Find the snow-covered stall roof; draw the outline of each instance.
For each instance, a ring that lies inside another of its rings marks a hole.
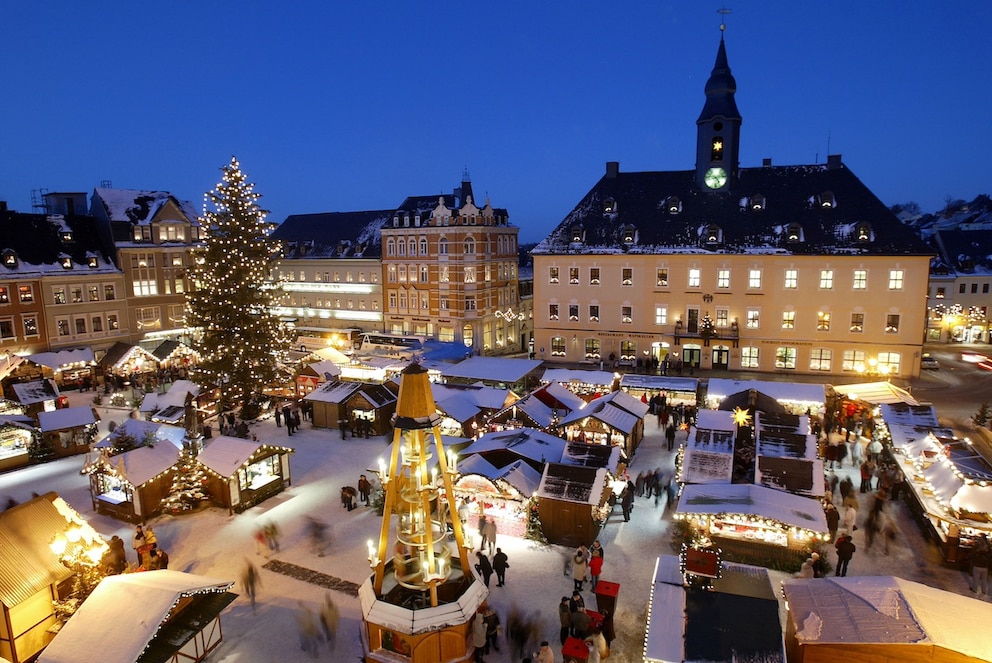
[[[863,401],[874,404],[880,404],[903,403],[914,406],[921,405],[909,392],[887,381],[844,385],[834,385],[834,391],[849,398]]]
[[[332,362],[339,365],[350,363],[350,358],[335,348],[331,347],[323,347],[311,353],[318,356],[324,360]]]
[[[482,476],[492,481],[503,480],[517,490],[521,495],[528,497],[534,494],[540,484],[541,474],[535,470],[523,460],[517,460],[502,468],[495,467],[483,457],[479,455],[472,455],[458,462],[458,471],[461,476],[474,475]]]
[[[936,441],[938,437],[953,438],[954,433],[951,429],[941,428],[934,429],[927,427],[896,424],[888,426],[893,446],[900,451],[910,460],[923,460],[931,458],[940,451],[940,444]]]
[[[648,391],[669,391],[695,394],[697,392],[699,380],[694,378],[648,375],[628,373],[622,376],[620,384],[620,389],[636,389]]]
[[[521,428],[487,433],[460,452],[463,457],[473,454],[507,450],[530,460],[542,462],[558,462],[562,457],[566,443],[564,439],[531,428]]]
[[[436,404],[449,398],[457,396],[470,402],[480,408],[499,410],[518,398],[508,388],[498,388],[486,385],[480,382],[468,385],[458,384],[448,384],[432,382],[430,387]]]
[[[882,418],[887,425],[902,424],[917,426],[928,426],[936,429],[939,425],[936,409],[930,404],[914,406],[906,403],[897,403],[880,405],[880,411]]]
[[[987,624],[992,622],[992,604],[895,577],[875,577],[867,576],[812,579],[788,579],[783,582],[783,591],[797,630],[796,637],[800,644],[883,644],[930,645],[947,649],[978,660],[992,661],[992,640],[983,628],[963,628],[961,616],[966,615],[970,624]]]
[[[748,484],[710,484],[685,484],[678,502],[677,513],[684,515],[720,515],[739,514],[772,519],[785,525],[821,533],[828,532],[824,512],[819,500],[761,486]]]
[[[446,415],[458,422],[463,423],[468,421],[479,414],[482,410],[469,399],[460,395],[453,395],[441,401],[435,401],[435,406]]]
[[[97,421],[92,407],[80,406],[38,413],[39,428],[44,432],[63,430],[93,424]]]
[[[145,572],[107,576],[97,587],[60,631],[40,657],[39,663],[91,663],[96,652],[103,663],[132,663],[140,659],[143,653],[168,631],[161,626],[175,616],[172,612],[181,598],[190,597],[193,603],[201,603],[222,596],[226,599],[215,604],[207,619],[212,619],[236,597],[227,591],[233,586],[233,582],[171,570],[158,570]],[[174,642],[171,638],[162,645],[179,649],[186,641]]]
[[[615,472],[619,464],[621,456],[621,448],[614,445],[592,444],[577,441],[567,442],[560,463],[570,465],[603,468]]]
[[[101,456],[94,461],[87,464],[84,470],[91,472],[98,467],[103,467],[115,473],[134,487],[138,487],[173,467],[179,460],[179,449],[169,443],[163,443],[140,447],[114,456]]]
[[[187,431],[184,428],[167,424],[136,419],[127,419],[111,433],[95,444],[94,448],[104,448],[113,446],[114,440],[122,436],[129,436],[134,438],[138,444],[143,444],[149,441],[152,443],[167,442],[177,450],[182,448]]]
[[[810,432],[809,418],[805,415],[757,412],[755,416],[756,456],[755,483],[809,496],[822,497],[825,492],[823,461],[819,459],[816,438]]]
[[[721,401],[728,396],[753,389],[784,403],[814,403],[823,404],[825,400],[825,384],[816,384],[751,380],[738,380],[723,378],[711,378],[708,382],[707,401]]]
[[[361,383],[355,382],[345,382],[333,381],[325,384],[306,395],[303,400],[341,404],[361,388]]]
[[[578,386],[587,385],[605,387],[608,391],[612,386],[615,376],[614,372],[608,371],[587,370],[564,368],[550,368],[545,370],[541,378],[541,383],[553,383],[570,384]]]
[[[27,359],[37,364],[51,369],[57,371],[66,366],[75,364],[77,365],[92,364],[95,360],[93,350],[89,347],[83,347],[50,352],[45,352],[29,355],[28,354]]]
[[[442,604],[436,607],[413,609],[402,607],[377,598],[370,576],[359,588],[359,596],[363,617],[367,621],[404,634],[414,635],[452,626],[468,623],[474,616],[478,608],[488,598],[488,591],[481,581],[476,580],[469,585],[456,601]]]
[[[308,364],[307,368],[314,372],[318,376],[329,380],[341,375],[341,369],[338,363],[328,360],[323,360]]]
[[[19,383],[13,383],[11,387],[18,402],[25,405],[34,404],[56,399],[59,395],[59,391],[56,383],[51,379],[44,379],[35,381]]]
[[[554,411],[533,394],[530,394],[514,404],[516,408],[524,413],[534,421],[534,423],[543,428],[547,428],[554,423]]]
[[[197,457],[198,461],[221,477],[229,478],[253,456],[260,450],[272,446],[260,442],[227,436],[220,436],[212,439]]]
[[[492,382],[514,383],[521,380],[543,363],[539,360],[517,359],[478,356],[469,358],[445,369],[441,374],[443,378],[477,379]]]
[[[577,410],[586,406],[586,401],[563,385],[557,382],[551,383],[535,391],[531,394],[552,409]]]
[[[632,396],[626,392],[618,390],[602,396],[601,399],[605,402],[609,402],[618,407],[628,412],[638,418],[643,418],[648,412],[650,408],[648,404]]]
[[[191,394],[194,398],[200,394],[203,388],[190,380],[177,380],[172,384],[167,392],[163,394],[157,393],[146,394],[138,411],[145,412],[156,412],[171,408],[180,408],[184,410],[187,396]]]
[[[703,409],[698,411],[696,426],[690,429],[680,469],[679,481],[683,483],[729,483],[732,479],[735,426],[731,413],[720,410]]]
[[[944,440],[944,450],[933,457],[934,462],[923,470],[923,477],[932,488],[935,497],[941,502],[950,506],[958,511],[979,514],[992,514],[992,465],[968,443],[962,440]]]
[[[650,617],[645,634],[644,661],[650,663],[667,663],[684,660],[685,603],[686,598],[679,558],[671,555],[657,557],[649,603],[651,608]]]
[[[535,494],[540,497],[598,506],[602,497],[603,489],[606,485],[608,477],[607,469],[548,463],[545,468],[538,490]]]
[[[640,418],[608,400],[604,400],[605,396],[591,402],[584,408],[572,412],[562,418],[560,423],[562,426],[575,424],[587,417],[594,418],[612,428],[628,434],[633,432]]]

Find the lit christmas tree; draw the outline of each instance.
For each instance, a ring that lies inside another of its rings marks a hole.
[[[176,513],[192,509],[207,498],[204,488],[207,481],[207,476],[202,466],[196,462],[196,457],[192,445],[187,443],[183,445],[177,466],[177,470],[173,480],[169,495],[165,498],[163,506],[166,510]]]
[[[717,336],[717,332],[714,323],[708,312],[707,312],[699,323],[699,331],[701,338],[705,340],[707,345],[709,340]]]
[[[255,401],[265,387],[276,382],[278,359],[290,344],[288,332],[271,311],[280,293],[279,287],[269,277],[278,252],[278,244],[269,237],[271,227],[265,221],[266,212],[259,207],[260,194],[255,193],[236,159],[232,158],[231,163],[222,168],[223,179],[205,198],[214,209],[205,211],[204,225],[206,229],[205,246],[195,251],[192,272],[193,287],[187,297],[186,325],[197,330],[193,346],[202,358],[192,378],[201,384],[219,385],[225,403],[232,407]]]

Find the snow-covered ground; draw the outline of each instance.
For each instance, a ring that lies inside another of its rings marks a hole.
[[[347,512],[338,501],[341,486],[357,486],[358,476],[387,454],[387,438],[341,440],[338,432],[310,428],[309,422],[291,438],[271,420],[251,426],[259,440],[296,448],[291,460],[293,485],[281,494],[241,514],[229,516],[225,510],[209,508],[190,515],[157,517],[151,521],[161,547],[170,554],[170,568],[224,579],[237,580],[248,559],[260,568],[267,560],[256,554],[252,534],[259,525],[274,521],[281,531],[281,550],[273,557],[360,584],[369,574],[366,540],[378,538],[381,521],[370,508]],[[618,639],[613,643],[611,660],[619,663],[641,661],[649,589],[657,556],[671,553],[669,543],[670,514],[663,516],[664,498],[658,508],[649,500],[637,500],[630,522],[624,523],[618,506],[600,536],[605,549],[604,578],[621,584],[615,622]],[[222,613],[224,642],[208,659],[217,663],[291,662],[311,660],[300,648],[293,612],[301,601],[315,608],[325,599],[325,589],[262,569],[256,610],[243,595]],[[541,637],[553,643],[559,661],[557,604],[572,589],[572,580],[562,574],[563,547],[540,545],[532,541],[501,536],[496,543],[509,555],[510,565],[505,588],[492,583],[490,602],[503,617],[513,604],[539,621]],[[923,537],[902,506],[898,505],[899,538],[888,554],[865,552],[862,527],[854,535],[858,548],[848,575],[895,575],[971,596],[964,573],[941,566],[939,551]],[[73,457],[0,475],[0,498],[24,501],[34,492],[57,491],[106,538],[116,534],[130,542],[132,527],[93,512],[86,477],[79,475],[84,457]],[[324,646],[319,657],[341,661],[356,660],[362,655],[359,639],[360,612],[358,599],[331,591],[342,617],[334,653]],[[631,474],[657,467],[672,473],[675,453],[665,451],[663,432],[649,416],[645,425],[646,436],[632,464]],[[306,533],[307,516],[330,523],[331,544],[325,557],[312,554]],[[487,656],[488,663],[516,662],[504,646]],[[104,430],[109,419],[122,420],[128,412],[99,408]],[[72,405],[88,404],[93,394],[70,394]],[[586,604],[595,608],[595,596],[586,587]],[[851,467],[840,470],[858,482]]]

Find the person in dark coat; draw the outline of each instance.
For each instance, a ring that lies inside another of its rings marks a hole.
[[[833,503],[828,503],[826,507],[825,514],[826,520],[831,541],[835,541],[840,519],[840,513],[836,508]]]
[[[485,585],[488,589],[490,583],[490,579],[493,572],[493,568],[488,557],[483,552],[479,551],[476,554],[478,560],[475,566],[476,571],[479,572],[483,579]]]
[[[666,433],[667,451],[673,451],[676,434],[676,430],[675,426],[673,422],[669,422],[668,426],[666,428]]]
[[[371,484],[364,473],[360,477],[358,484],[358,489],[362,503],[369,504],[369,496],[371,489]]]
[[[846,576],[849,564],[856,550],[856,547],[850,534],[846,534],[839,539],[835,545],[838,557],[838,562],[835,576]]]
[[[625,522],[629,522],[630,518],[630,514],[633,506],[634,493],[635,489],[633,483],[628,481],[627,487],[623,494],[621,503],[623,516]]]
[[[571,631],[571,615],[570,602],[568,596],[563,596],[558,607],[560,622],[560,641],[563,646],[569,636]]]
[[[498,547],[492,561],[493,570],[495,571],[498,581],[497,586],[502,588],[505,584],[505,577],[506,569],[509,567],[507,555]]]

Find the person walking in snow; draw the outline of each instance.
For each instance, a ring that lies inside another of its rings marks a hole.
[[[497,527],[494,518],[490,517],[483,525],[483,538],[488,548],[489,555],[493,555],[494,551],[497,532]]]
[[[592,555],[588,562],[589,566],[589,573],[591,580],[591,589],[595,592],[602,570],[603,564],[602,549],[592,549]]]
[[[242,571],[241,578],[242,586],[251,603],[252,608],[254,612],[256,601],[256,588],[260,581],[258,571],[252,562],[246,558],[244,567]]]
[[[835,572],[835,576],[843,577],[847,575],[848,566],[856,550],[856,547],[850,534],[846,534],[839,539],[835,545],[838,557],[838,564]]]
[[[584,551],[577,550],[573,556],[571,562],[571,566],[574,589],[576,592],[584,590],[584,583],[587,579],[588,565],[588,561]]]
[[[505,577],[506,569],[509,568],[508,559],[507,555],[500,548],[496,548],[496,553],[493,558],[492,563],[493,569],[496,574],[498,582],[497,586],[502,588],[505,584]]]
[[[491,576],[493,572],[493,568],[488,557],[481,551],[476,552],[477,560],[478,560],[475,566],[476,571],[481,575],[484,583],[487,588],[489,587]]]

